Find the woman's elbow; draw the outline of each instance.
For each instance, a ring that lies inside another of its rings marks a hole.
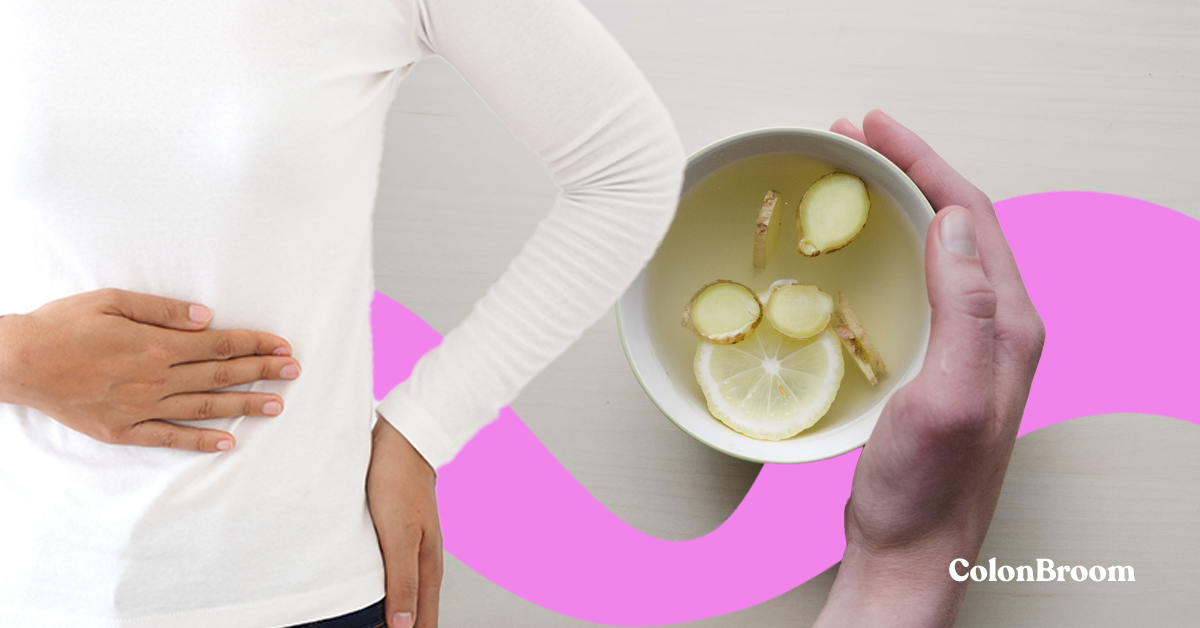
[[[607,233],[614,243],[620,242],[624,253],[648,258],[665,235],[674,217],[683,183],[686,155],[680,136],[664,106],[653,94],[643,94],[633,99],[586,141],[575,148],[568,164],[557,172],[556,181],[562,189],[566,206],[589,216],[587,220]]]
[[[673,122],[662,105],[656,102],[655,111],[646,127],[646,131],[638,136],[640,147],[629,156],[627,188],[631,195],[638,197],[638,210],[656,247],[670,226],[679,203],[686,165],[686,153],[680,136]]]
[[[655,224],[660,236],[656,240],[661,240],[673,220],[680,198],[686,164],[686,154],[679,134],[668,117],[661,141],[662,153],[655,165],[655,173],[651,176],[649,185],[652,189],[647,191],[648,195],[655,199],[653,213],[656,219]]]

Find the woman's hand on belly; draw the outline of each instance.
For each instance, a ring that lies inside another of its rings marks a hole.
[[[31,406],[72,429],[106,443],[215,452],[233,448],[235,440],[229,432],[176,425],[161,419],[190,420],[280,414],[283,400],[276,394],[243,392],[212,392],[226,387],[269,379],[294,379],[300,372],[286,339],[256,330],[205,330],[212,317],[204,306],[148,294],[106,288],[51,301],[29,314],[0,317],[0,402]]]
[[[389,628],[437,628],[438,606],[443,570],[442,538],[436,500],[435,472],[403,435],[383,419],[378,419],[373,434],[372,455],[367,480],[368,502],[383,555],[386,577],[385,615]]]

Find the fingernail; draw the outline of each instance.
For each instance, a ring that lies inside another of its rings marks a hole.
[[[218,441],[216,445],[218,450],[226,451],[232,449],[233,445],[232,441],[223,439]]]
[[[293,364],[288,364],[281,368],[280,375],[283,379],[294,379],[298,377],[300,373],[299,367]]]
[[[940,227],[940,238],[943,248],[952,253],[972,257],[976,255],[976,240],[972,217],[969,211],[961,207],[943,209],[949,213],[943,217]]]
[[[411,628],[412,624],[412,614],[407,612],[398,612],[393,615],[393,628]]]
[[[206,322],[209,318],[210,314],[209,310],[204,306],[196,304],[191,304],[189,310],[189,317],[193,322],[198,324]]]
[[[262,409],[265,414],[271,415],[275,415],[279,414],[282,410],[282,406],[279,402],[275,401],[269,401],[264,404]]]
[[[281,346],[273,350],[272,354],[276,356],[285,356],[290,355],[290,349],[286,346]]]

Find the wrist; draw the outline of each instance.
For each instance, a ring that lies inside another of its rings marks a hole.
[[[431,482],[436,482],[437,472],[412,444],[405,435],[377,413],[377,420],[372,433],[373,453],[378,452],[391,457],[402,458],[416,471],[423,476],[428,476]]]
[[[21,316],[17,314],[5,314],[0,316],[0,403],[20,403],[20,384],[17,376],[21,369],[22,363],[26,361],[21,341],[23,335],[18,328]]]
[[[873,549],[860,542],[849,541],[835,581],[815,627],[867,626],[893,628],[919,627],[923,628],[948,627],[953,624],[966,590],[967,582],[957,582],[949,577],[949,565],[957,557],[973,561],[979,549],[969,550],[951,537],[927,539],[913,545],[883,550]]]

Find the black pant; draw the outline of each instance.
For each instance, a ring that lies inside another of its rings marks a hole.
[[[365,608],[340,616],[315,622],[297,625],[288,628],[386,628],[384,613],[384,600],[380,601]]]

